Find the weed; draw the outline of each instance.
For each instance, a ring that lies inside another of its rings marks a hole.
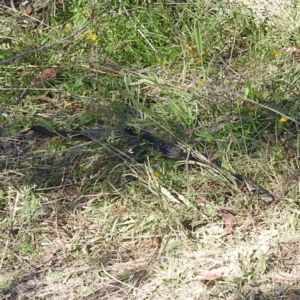
[[[70,3],[52,2],[39,8],[27,4],[16,9],[1,5],[0,59],[6,62],[0,69],[1,182],[0,199],[1,254],[0,259],[0,289],[5,299],[37,298],[100,299],[106,297],[113,299],[250,299],[259,298],[278,299],[296,292],[299,281],[299,208],[299,97],[297,89],[298,69],[298,5],[289,1],[264,1],[265,6],[255,1],[189,1],[174,3],[162,1],[102,1],[94,2],[77,0]],[[83,131],[87,129],[122,130],[128,126],[147,131],[169,143],[192,146],[212,162],[216,161],[231,172],[243,175],[276,194],[273,202],[257,194],[247,183],[239,184],[217,169],[210,166],[164,157],[143,140],[122,133],[119,137],[108,136],[86,142],[63,136],[47,137],[28,131],[32,124],[40,124],[52,130]],[[235,222],[227,226],[228,215]],[[36,280],[29,286],[33,276]]]

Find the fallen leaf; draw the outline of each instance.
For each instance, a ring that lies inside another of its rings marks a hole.
[[[59,250],[58,248],[51,244],[47,245],[42,249],[44,250],[43,263],[47,265],[51,265],[52,264],[52,260],[54,256]]]
[[[162,242],[162,238],[159,236],[155,236],[157,237],[152,237],[152,246],[158,249],[160,248]]]
[[[58,101],[58,99],[56,98],[52,98],[48,96],[44,95],[42,95],[37,97],[33,100],[38,101],[52,103],[57,103]]]
[[[53,79],[57,78],[58,73],[57,72],[56,68],[50,67],[51,68],[47,68],[43,70],[39,76],[39,79]]]
[[[230,213],[225,213],[227,214],[222,214],[222,218],[224,222],[225,225],[232,225],[230,226],[238,225],[239,223],[239,222],[235,216],[234,216]]]
[[[286,50],[286,52],[291,54],[298,55],[300,54],[300,49],[296,47],[292,46],[294,47],[288,47]]]
[[[83,108],[73,103],[67,103],[64,105],[70,109],[75,112],[79,112],[83,110]]]
[[[24,12],[25,15],[30,15],[31,14],[33,10],[31,6],[30,5],[28,6],[27,7]]]
[[[234,216],[230,213],[222,214],[222,218],[224,222],[225,226],[221,235],[222,236],[232,234],[234,231],[234,226],[239,224],[239,222],[235,216]]]
[[[222,236],[232,234],[234,231],[233,227],[231,225],[227,225],[223,230],[223,231],[221,235]]]
[[[204,275],[201,280],[204,284],[205,283],[209,281],[214,280],[221,278],[221,275],[220,274],[212,273],[208,273]]]

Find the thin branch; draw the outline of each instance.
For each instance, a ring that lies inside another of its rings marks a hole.
[[[5,245],[2,256],[0,263],[0,272],[1,272],[5,258],[9,242],[8,239],[5,244]]]
[[[112,275],[105,269],[103,264],[101,264],[102,268],[102,271],[109,277],[120,284],[125,286],[131,289],[135,290],[139,290],[139,289],[133,286],[122,281],[118,279]]]
[[[13,11],[17,11],[17,10],[14,4],[13,0],[10,0],[11,7]]]
[[[88,26],[92,23],[104,12],[106,8],[105,7],[102,11],[97,14],[90,20],[77,30],[75,31],[71,34],[57,41],[38,48],[32,50],[28,50],[18,54],[1,62],[0,61],[0,65],[7,65],[11,63],[13,61],[17,59],[26,55],[32,54],[41,51],[46,50],[54,46],[62,43],[76,36]]]

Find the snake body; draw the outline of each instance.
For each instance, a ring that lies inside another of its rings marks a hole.
[[[175,144],[171,144],[166,142],[147,131],[141,129],[138,133],[133,127],[125,127],[123,131],[112,130],[108,129],[95,129],[83,131],[70,131],[58,130],[54,131],[50,130],[43,126],[39,125],[33,125],[30,129],[43,135],[50,136],[58,136],[69,137],[88,141],[96,139],[105,136],[119,137],[124,136],[124,133],[130,136],[137,137],[147,142],[155,149],[162,153],[164,156],[181,159],[186,159],[195,161],[199,161],[199,157],[202,157],[201,161],[212,167],[216,168],[226,174],[230,174],[237,182],[246,183],[250,185],[256,191],[269,197],[273,200],[275,200],[274,195],[253,181],[244,176],[240,174],[233,173],[226,169],[222,167],[217,163],[210,160],[201,154],[193,155],[192,151],[187,152],[180,149]]]

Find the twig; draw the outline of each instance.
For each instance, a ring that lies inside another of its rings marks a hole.
[[[5,245],[2,256],[0,264],[0,272],[1,272],[4,261],[6,254],[9,242],[8,239],[5,244]]]
[[[103,264],[101,264],[102,266],[102,271],[109,277],[120,284],[121,284],[131,289],[135,290],[139,290],[139,289],[122,281],[118,279],[112,275],[105,269]]]
[[[17,191],[12,215],[11,220],[10,228],[9,232],[11,232],[15,217],[17,209],[17,205],[19,201],[20,193],[21,192]],[[0,270],[1,272],[2,268],[4,261],[8,246],[9,242],[9,240],[7,240],[5,246],[1,260],[0,265]]]
[[[11,7],[13,11],[17,11],[17,10],[14,4],[13,0],[10,0]]]
[[[77,30],[76,30],[71,34],[65,37],[60,40],[32,50],[28,50],[18,54],[12,57],[7,59],[0,62],[0,65],[7,65],[9,64],[16,59],[17,59],[26,55],[35,53],[41,51],[46,50],[54,46],[62,43],[72,38],[77,35],[93,22],[105,11],[106,7],[103,10],[97,14],[90,20]]]
[[[55,212],[55,229],[57,236],[58,239],[61,243],[63,250],[67,249],[66,248],[65,242],[62,239],[60,233],[58,221],[58,205],[56,205]]]

